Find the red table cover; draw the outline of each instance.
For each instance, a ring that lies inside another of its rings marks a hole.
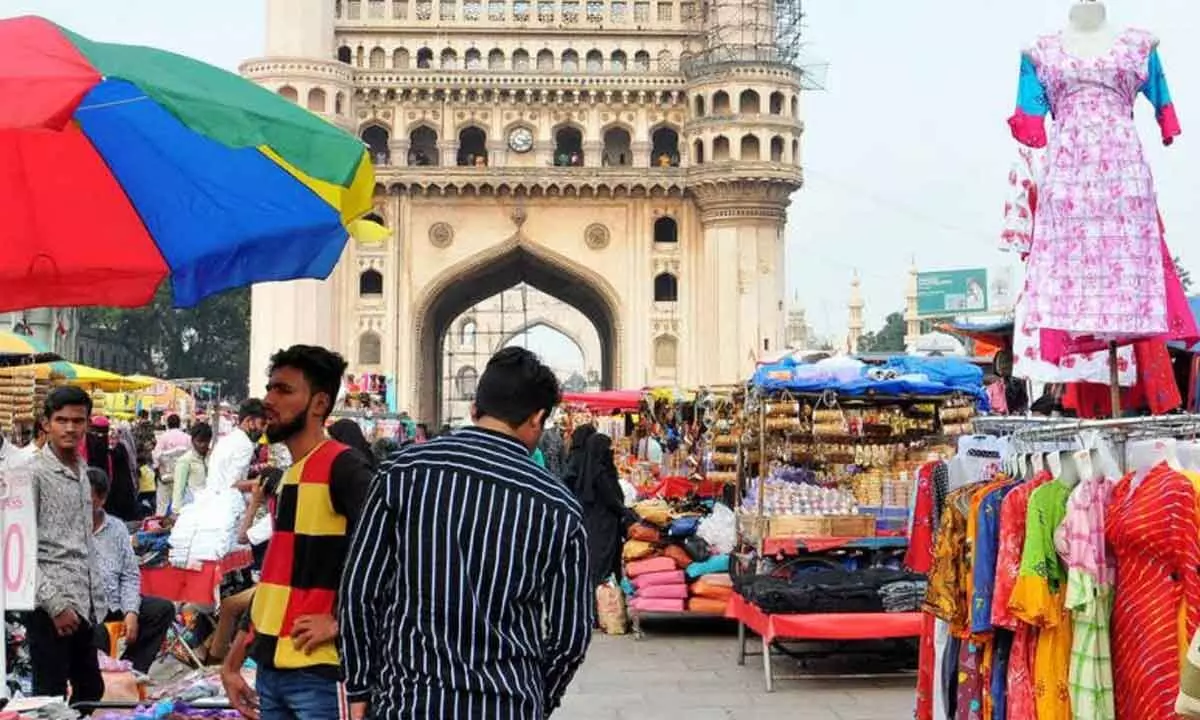
[[[777,639],[790,640],[867,640],[912,637],[921,636],[923,613],[854,613],[832,614],[768,614],[736,593],[730,597],[725,617],[740,621],[769,643]]]
[[[144,596],[159,597],[170,601],[210,606],[214,604],[223,578],[226,574],[249,567],[254,562],[252,553],[247,547],[234,550],[219,561],[203,561],[199,569],[178,568],[171,566],[141,569],[141,591]]]

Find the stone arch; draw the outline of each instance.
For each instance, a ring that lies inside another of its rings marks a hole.
[[[566,121],[554,126],[552,133],[552,140],[554,144],[554,164],[558,166],[584,166],[584,161],[583,141],[586,133],[582,126],[574,122]]]
[[[723,135],[717,135],[712,142],[712,162],[726,162],[732,159],[729,139]]]
[[[512,55],[512,62],[513,70],[518,71],[528,71],[530,68],[530,56],[527,50],[521,49],[516,49]]]
[[[761,144],[758,137],[753,134],[746,134],[740,139],[739,159],[743,161],[757,161],[761,160]]]
[[[759,93],[752,89],[745,89],[740,93],[739,100],[739,113],[743,115],[757,115],[761,113],[761,99]]]
[[[344,46],[344,45],[338,48],[336,55],[337,60],[345,64],[350,65],[353,63],[353,50],[348,46]]]
[[[705,161],[705,146],[702,139],[696,139],[693,144],[693,148],[691,160],[693,165],[702,165]]]
[[[458,53],[452,48],[444,48],[440,55],[439,68],[445,70],[454,70],[459,68]]]
[[[424,121],[414,124],[409,131],[410,146],[408,160],[408,166],[437,166],[441,164],[440,151],[438,146],[439,136],[437,129]]]
[[[800,164],[800,149],[799,140],[793,139],[791,145],[791,160],[793,164]]]
[[[791,117],[795,118],[799,117],[798,96],[792,95],[790,99],[790,113]]]
[[[371,121],[361,127],[359,135],[361,140],[367,147],[370,156],[373,162],[378,165],[385,165],[390,163],[390,132],[388,128],[376,121]]]
[[[277,92],[279,96],[294,103],[298,103],[299,99],[298,91],[293,87],[289,85],[284,85],[279,88]]]
[[[778,91],[770,93],[769,100],[769,113],[776,116],[783,115],[785,103],[785,97],[783,93]]]
[[[784,141],[782,137],[778,135],[776,135],[771,138],[770,145],[770,158],[772,162],[781,163],[784,159]]]
[[[600,50],[596,49],[589,50],[585,57],[585,63],[586,71],[590,73],[599,73],[604,71],[604,55]]]
[[[574,49],[566,49],[561,56],[560,65],[562,72],[578,72],[579,68],[579,55]]]
[[[712,98],[712,114],[719,116],[727,116],[732,114],[731,103],[729,93],[723,90],[715,92]]]
[[[529,242],[517,235],[445,269],[423,289],[416,304],[412,367],[416,369],[410,390],[418,405],[418,417],[428,420],[440,417],[443,410],[443,362],[442,349],[445,336],[455,319],[472,306],[522,281],[570,305],[583,314],[595,327],[601,339],[602,386],[609,389],[620,374],[622,333],[620,324],[621,298],[608,281],[598,273],[548,249]]]
[[[555,66],[555,57],[554,52],[547,48],[538,52],[536,58],[536,67],[538,71],[553,70]]]
[[[384,288],[384,281],[382,273],[375,269],[368,269],[359,274],[359,297],[377,297],[382,296]]]
[[[316,113],[325,113],[327,110],[327,96],[324,90],[320,88],[314,88],[309,91],[307,98],[307,109]]]
[[[632,146],[634,134],[633,128],[624,122],[616,121],[603,127],[601,131],[602,151],[602,166],[631,166],[633,162]]]
[[[345,110],[345,93],[340,91],[336,93],[335,100],[335,114],[340,115],[344,114]]]
[[[679,230],[677,220],[671,216],[662,216],[655,220],[653,226],[653,238],[655,244],[677,244],[679,240]]]
[[[456,160],[458,166],[475,166],[482,162],[485,166],[488,161],[487,141],[488,137],[487,131],[482,125],[472,122],[461,126],[457,135],[459,146]]]
[[[504,52],[500,48],[495,48],[488,53],[488,70],[504,70],[506,59]]]
[[[478,384],[479,374],[475,367],[471,365],[463,365],[455,374],[455,391],[462,397],[466,399],[473,399]]]
[[[410,56],[409,51],[405,48],[401,47],[396,49],[393,53],[393,57],[392,68],[398,70],[407,70],[410,66]]]
[[[433,50],[426,46],[418,49],[416,56],[416,64],[418,69],[432,69],[434,58]]]
[[[560,334],[570,340],[573,345],[577,348],[584,359],[588,359],[588,354],[583,345],[573,332],[565,328],[560,324],[548,318],[539,317],[524,322],[513,331],[505,334],[496,345],[496,351],[502,349],[519,336],[537,327],[546,327]]]
[[[654,302],[671,303],[678,302],[678,280],[676,276],[669,272],[662,272],[654,277],[653,288]]]
[[[617,73],[624,72],[628,67],[628,59],[627,54],[623,51],[618,49],[612,52],[610,58],[611,68],[612,72]]]
[[[382,362],[382,341],[381,337],[378,333],[371,331],[366,331],[359,336],[357,346],[357,359],[359,365],[367,366],[380,365]]]
[[[369,69],[376,70],[381,70],[386,68],[386,53],[382,48],[377,46],[370,51],[368,63],[369,65]]]
[[[694,99],[694,116],[697,118],[701,118],[705,116],[705,99],[703,95],[697,94]]]
[[[642,50],[635,53],[634,60],[634,69],[640,72],[648,72],[650,69],[650,65],[651,57],[649,51]]]
[[[483,69],[483,56],[481,51],[477,48],[472,47],[467,50],[464,55],[464,69],[469,70],[478,70]]]
[[[679,129],[670,123],[660,123],[650,129],[651,146],[650,159],[651,166],[668,167],[677,167],[680,163],[680,138]]]

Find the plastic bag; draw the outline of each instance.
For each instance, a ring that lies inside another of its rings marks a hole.
[[[603,632],[610,635],[622,635],[627,633],[627,617],[624,592],[618,587],[610,576],[609,580],[600,585],[596,590],[596,602],[598,623]]]
[[[737,538],[736,517],[733,511],[723,503],[715,503],[712,512],[708,517],[701,520],[696,535],[707,542],[714,554],[727,554],[733,552],[736,547]]]

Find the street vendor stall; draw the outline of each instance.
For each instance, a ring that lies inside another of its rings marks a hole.
[[[737,513],[740,547],[733,566],[734,590],[726,615],[739,623],[739,664],[747,658],[747,629],[760,636],[767,690],[773,689],[775,654],[795,655],[787,646],[796,642],[907,639],[921,635],[925,578],[904,568],[915,488],[951,450],[948,440],[969,431],[978,406],[986,407],[981,370],[963,359],[896,356],[870,365],[847,357],[804,363],[789,359],[759,368],[750,386],[741,445],[747,482]]]

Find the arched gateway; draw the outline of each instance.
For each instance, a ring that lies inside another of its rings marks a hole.
[[[268,358],[279,347],[299,342],[326,344],[346,354],[353,372],[383,374],[395,389],[399,407],[428,423],[442,420],[439,398],[447,381],[471,390],[481,367],[463,367],[444,377],[441,344],[457,314],[505,288],[523,282],[579,309],[597,329],[602,347],[601,384],[607,388],[728,383],[747,378],[756,359],[782,349],[786,322],[783,231],[790,194],[800,186],[800,69],[774,50],[773,23],[746,24],[744,18],[776,17],[768,0],[670,0],[643,14],[613,0],[588,4],[589,26],[564,35],[561,24],[574,21],[565,2],[529,7],[501,3],[482,12],[465,0],[444,0],[430,13],[407,1],[268,0],[267,57],[242,64],[242,73],[273,91],[308,100],[307,106],[362,139],[376,165],[375,214],[393,233],[381,246],[350,242],[330,279],[256,286],[253,293],[251,387],[260,387]]]

